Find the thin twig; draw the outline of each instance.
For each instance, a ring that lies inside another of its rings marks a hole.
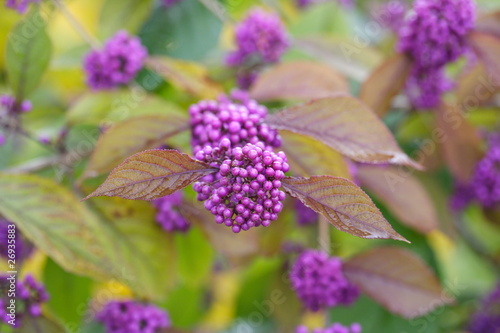
[[[75,17],[68,9],[62,1],[58,0],[54,0],[54,2],[61,12],[79,35],[80,35],[82,39],[86,42],[94,49],[100,48],[100,43],[97,39],[90,35]]]
[[[322,216],[320,216],[318,223],[318,243],[319,249],[327,253],[328,254],[330,254],[330,247],[331,249],[330,242],[331,242],[330,237],[329,222]]]

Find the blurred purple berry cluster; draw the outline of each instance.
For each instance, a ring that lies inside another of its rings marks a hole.
[[[156,220],[162,227],[165,231],[172,232],[184,232],[189,231],[190,225],[186,219],[181,215],[177,209],[182,203],[183,199],[182,192],[178,191],[170,195],[154,200],[153,203],[157,211],[156,214]]]
[[[32,104],[29,100],[25,100],[20,102],[17,102],[15,97],[10,95],[0,95],[0,117],[7,115],[13,115],[21,113],[29,112],[32,108]]]
[[[362,331],[362,326],[357,323],[355,323],[349,326],[343,326],[343,325],[339,323],[335,323],[329,327],[323,329],[321,328],[314,329],[311,331],[306,327],[305,326],[301,326],[297,327],[296,332],[297,333],[361,333]]]
[[[105,306],[97,315],[97,320],[105,325],[106,333],[156,333],[163,328],[169,328],[171,324],[168,314],[163,310],[151,304],[145,304],[133,301],[112,301]]]
[[[300,254],[293,266],[290,273],[291,284],[298,297],[307,308],[312,311],[318,311],[322,309],[339,305],[349,305],[356,300],[359,295],[359,291],[357,287],[350,283],[346,278],[343,273],[341,260],[336,257],[330,257],[324,252],[312,250],[308,250]]]
[[[376,7],[372,12],[375,19],[383,26],[397,33],[398,33],[402,26],[404,26],[405,16],[408,8],[406,2],[399,0],[391,0]]]
[[[319,214],[314,211],[308,207],[299,200],[295,200],[294,208],[295,208],[297,222],[299,226],[304,226],[313,224],[317,222],[319,218]]]
[[[9,234],[15,235],[15,250],[15,257],[16,261],[21,262],[27,258],[33,251],[33,245],[22,237],[17,227],[14,229],[8,225],[14,225],[7,220],[0,219],[0,257],[8,258],[8,248],[9,242]],[[9,233],[9,230],[15,230],[14,233]]]
[[[477,201],[482,206],[486,208],[492,208],[500,206],[500,147],[496,140],[491,140],[489,149],[485,156],[476,165],[474,173],[470,183],[456,183],[454,193],[450,201],[451,208],[456,211],[460,211],[473,201]]]
[[[226,65],[230,67],[239,68],[238,80],[241,88],[246,89],[252,84],[258,72],[264,65],[278,62],[289,47],[290,42],[284,26],[276,14],[266,12],[259,9],[254,9],[249,14],[235,29],[235,41],[237,49],[229,53],[226,58]]]
[[[139,38],[130,36],[126,31],[120,31],[107,41],[103,49],[90,51],[86,56],[84,60],[84,67],[87,77],[87,83],[92,89],[97,90],[110,89],[127,84],[134,79],[136,75],[143,66],[148,54],[146,49],[142,45]]]
[[[228,139],[230,142],[230,147],[235,147],[242,146],[247,143],[257,144],[259,142],[263,142],[267,150],[281,145],[281,140],[278,132],[262,122],[267,115],[268,111],[266,107],[249,98],[245,93],[236,91],[231,97],[222,96],[218,101],[212,100],[204,100],[189,107],[192,136],[193,155],[197,153],[206,146],[215,147],[220,143],[222,139]],[[241,104],[234,100],[239,99]]]
[[[475,3],[471,0],[415,0],[413,11],[409,16],[405,23],[399,31],[398,51],[408,54],[413,61],[413,68],[411,72],[409,81],[410,97],[415,107],[429,108],[437,106],[443,93],[451,88],[444,72],[444,66],[456,60],[467,51],[466,35],[474,27],[475,17]]]
[[[41,1],[39,0],[6,0],[5,5],[8,8],[15,10],[21,14],[25,13],[28,7],[31,3],[38,3]]]
[[[484,299],[480,308],[474,316],[473,316],[469,325],[469,333],[496,333],[500,332],[500,284],[498,284],[496,288]]]
[[[285,154],[281,152],[275,153],[267,149],[261,141],[254,145],[249,143],[242,147],[231,148],[231,141],[224,137],[218,147],[207,146],[196,153],[196,158],[209,164],[219,169],[218,173],[206,176],[200,181],[194,184],[194,189],[198,194],[197,199],[204,202],[205,208],[213,214],[217,223],[231,227],[233,232],[237,233],[258,226],[269,226],[271,222],[276,220],[283,207],[282,202],[285,198],[285,193],[280,190],[281,182],[289,168]]]
[[[0,300],[0,316],[5,323],[7,323],[12,320],[11,311],[7,306],[10,304],[10,300],[6,298],[8,295],[8,290],[12,289],[11,284],[15,282],[15,298],[16,302],[15,311],[15,327],[21,327],[23,317],[28,316],[36,317],[41,315],[41,305],[50,298],[43,285],[35,280],[31,275],[27,275],[24,280],[16,280],[4,275],[0,277],[0,290],[4,298]]]

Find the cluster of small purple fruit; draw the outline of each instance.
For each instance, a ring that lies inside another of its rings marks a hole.
[[[5,124],[3,124],[4,120],[10,117],[15,117],[19,116],[19,114],[31,111],[32,105],[30,101],[26,100],[18,102],[14,96],[8,95],[1,95],[0,98],[0,145],[3,145],[5,143],[6,139],[4,135],[1,131]]]
[[[440,101],[442,93],[449,89],[451,85],[444,73],[444,66],[457,59],[467,51],[466,35],[474,27],[475,17],[475,6],[473,0],[416,0],[413,12],[399,31],[399,40],[398,50],[409,55],[413,61],[413,67],[408,84],[408,89],[412,90],[410,97],[416,107],[429,108],[435,107]],[[427,87],[431,83],[432,89]]]
[[[500,144],[493,139],[490,143],[490,147],[483,159],[479,161],[475,168],[474,174],[470,183],[465,184],[461,183],[456,185],[454,195],[451,199],[451,205],[453,209],[458,211],[464,208],[473,201],[478,201],[484,208],[492,208],[500,206]]]
[[[138,72],[143,66],[148,54],[146,50],[137,37],[129,36],[126,31],[120,31],[109,39],[102,50],[93,50],[87,54],[84,60],[84,67],[87,77],[87,84],[95,90],[111,89],[128,83],[133,80]]]
[[[106,329],[106,333],[158,333],[161,329],[170,327],[171,323],[168,314],[163,310],[151,304],[145,304],[133,301],[111,301],[97,314],[96,318],[99,322],[103,323]]]
[[[21,262],[28,257],[33,251],[33,245],[22,237],[16,226],[14,230],[13,228],[8,226],[14,225],[7,220],[5,220],[0,218],[0,257],[8,258],[9,250],[9,245],[15,245],[14,252],[16,261]],[[9,242],[10,238],[9,235],[14,235],[14,242]],[[9,230],[13,230],[10,233]]]
[[[314,329],[311,331],[305,326],[301,326],[297,327],[296,332],[297,333],[360,333],[362,332],[362,328],[360,324],[356,323],[353,324],[349,326],[343,326],[343,325],[339,323],[335,323],[329,327],[325,328],[320,328]]]
[[[306,250],[298,257],[293,266],[290,273],[290,278],[292,286],[299,298],[306,307],[312,311],[318,311],[322,309],[339,305],[349,305],[356,300],[359,295],[359,291],[357,287],[350,283],[343,274],[342,263],[340,259],[336,257],[330,257],[324,252],[312,250]]]
[[[190,226],[188,222],[177,209],[182,203],[183,199],[182,192],[178,191],[170,195],[154,200],[153,203],[156,209],[156,220],[162,227],[165,231],[170,232],[185,232],[189,230]]]
[[[259,226],[269,226],[271,222],[276,220],[283,207],[282,202],[285,198],[285,193],[280,190],[281,182],[289,168],[285,154],[281,152],[275,153],[266,149],[265,145],[261,141],[255,144],[249,143],[242,147],[231,148],[231,143],[229,139],[223,138],[218,147],[206,146],[196,154],[196,158],[209,164],[219,169],[217,173],[206,176],[193,187],[198,194],[197,199],[204,202],[204,207],[214,215],[216,223],[225,225],[232,228],[235,233]]]
[[[295,200],[295,205],[296,219],[299,226],[304,226],[313,224],[317,222],[319,218],[319,214],[317,213],[313,210],[308,207],[299,200]]]
[[[263,142],[268,150],[281,145],[281,139],[277,131],[271,128],[263,122],[268,112],[266,107],[249,98],[241,93],[236,92],[234,97],[242,100],[240,103],[223,95],[219,100],[203,100],[196,104],[190,106],[189,110],[192,135],[193,154],[196,154],[206,146],[216,147],[223,139],[228,139],[232,147],[242,146],[246,143],[256,144],[259,142]]]
[[[473,317],[469,325],[469,329],[470,333],[498,333],[500,330],[500,284],[498,284],[496,288],[483,300],[481,307],[478,311]]]
[[[241,88],[246,89],[251,85],[257,74],[260,69],[267,64],[278,62],[289,46],[289,38],[283,25],[277,15],[263,11],[259,9],[256,9],[251,11],[247,17],[235,28],[235,40],[237,48],[235,51],[229,53],[226,59],[226,65],[232,67],[240,69],[238,80]]]
[[[14,316],[9,312],[7,312],[8,300],[4,299],[0,300],[0,316],[4,322],[9,323],[14,319],[15,327],[21,327],[23,317],[28,316],[36,317],[41,315],[41,305],[50,298],[43,285],[35,280],[31,275],[27,275],[24,280],[16,280],[9,276],[0,276],[0,291],[2,291],[2,297],[7,297],[9,289],[12,289],[11,284],[15,282],[15,312]]]
[[[37,3],[41,1],[39,0],[6,0],[5,5],[8,8],[15,10],[21,14],[25,13],[28,7],[31,3]]]

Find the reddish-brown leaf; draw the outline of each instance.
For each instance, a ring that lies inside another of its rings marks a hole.
[[[156,148],[163,143],[166,139],[183,131],[189,129],[189,121],[184,115],[178,114],[172,114],[168,115],[148,115],[131,118],[119,123],[108,130],[100,137],[93,152],[85,172],[85,177],[92,177],[110,171],[127,157],[138,152],[149,149]]]
[[[416,255],[402,248],[388,247],[381,247],[359,254],[344,263],[344,272],[347,278],[356,285],[365,293],[392,312],[407,318],[414,318],[425,314],[440,306],[450,303],[454,300],[444,292],[437,278],[430,268]]]
[[[457,103],[462,106],[463,109],[475,108],[488,102],[499,90],[499,86],[495,84],[497,82],[488,71],[483,63],[477,62],[472,68],[468,69],[462,74],[457,79],[456,95]]]
[[[413,161],[400,149],[391,133],[379,118],[367,107],[357,99],[346,95],[319,99],[305,104],[292,107],[267,117],[266,122],[276,128],[310,136],[328,145],[342,154],[356,161],[370,163],[388,163],[409,165],[415,167],[421,167]]]
[[[411,67],[411,61],[405,54],[397,54],[381,64],[362,85],[360,95],[360,99],[369,106],[371,107],[374,112],[380,116],[384,116],[389,109],[393,99],[403,87]]]
[[[492,73],[497,81],[495,82],[499,82],[500,78],[500,57],[498,56],[500,53],[500,38],[493,35],[487,33],[477,32],[471,32],[468,37],[468,41],[472,46],[475,52],[480,59],[485,64],[488,71]]]
[[[407,240],[395,232],[366,193],[356,185],[348,180],[341,178],[329,176],[315,176],[310,178],[296,177],[287,177],[282,183],[286,192],[292,196],[300,200],[307,206],[326,217],[329,222],[338,229],[358,237],[367,238],[390,238],[405,241]]]
[[[467,182],[470,178],[478,161],[482,158],[481,141],[479,135],[474,127],[464,116],[464,115],[458,107],[444,105],[436,110],[436,120],[437,126],[444,134],[442,142],[442,147],[445,161],[448,166],[455,177],[463,182]]]
[[[252,97],[261,101],[272,100],[288,99],[299,100],[297,99],[307,100],[324,97],[340,92],[348,92],[348,84],[344,77],[331,67],[320,63],[308,61],[295,61],[280,64],[260,75],[250,91]]]
[[[317,175],[328,175],[350,179],[351,177],[345,158],[336,151],[324,144],[313,138],[287,131],[281,131],[282,141],[282,148],[286,154],[289,163],[294,175],[307,177]]]
[[[380,198],[400,221],[411,228],[422,233],[428,233],[438,227],[438,216],[432,200],[426,190],[418,180],[411,175],[404,174],[400,174],[397,168],[390,166],[386,167],[363,165],[358,167],[358,176],[363,187]]]
[[[165,150],[155,149],[138,153],[130,157],[112,171],[103,184],[102,184],[92,193],[85,198],[86,199],[97,196],[116,196],[128,199],[133,199],[152,200],[172,193],[207,175],[216,171],[204,163],[193,159],[187,155],[174,150]]]

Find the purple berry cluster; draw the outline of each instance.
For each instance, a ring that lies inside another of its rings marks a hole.
[[[183,199],[182,192],[178,191],[170,195],[154,200],[153,203],[157,211],[156,214],[156,220],[162,227],[165,231],[170,232],[184,232],[189,231],[190,225],[186,219],[181,215],[177,209],[182,203]]]
[[[454,186],[454,191],[453,195],[450,199],[449,205],[452,210],[456,212],[462,211],[464,209],[472,202],[474,201],[475,197],[473,186],[470,184],[461,182],[457,182]]]
[[[21,14],[25,13],[28,7],[31,3],[37,3],[41,1],[39,0],[6,0],[5,5],[8,8],[15,10]]]
[[[421,93],[413,94],[419,98],[417,105],[425,107],[433,107],[437,105],[443,92],[449,89],[449,85],[444,78],[443,67],[456,60],[467,51],[466,35],[474,27],[475,17],[475,6],[473,0],[415,0],[414,10],[399,31],[400,40],[398,47],[399,51],[408,54],[414,62],[412,71],[410,75],[411,89],[421,89]],[[431,87],[427,86],[431,82]]]
[[[500,332],[500,284],[498,284],[496,288],[483,300],[481,308],[477,312],[472,318],[469,327],[469,333],[496,333]]]
[[[296,332],[297,333],[360,333],[362,332],[362,328],[360,324],[356,323],[353,324],[349,326],[343,326],[343,325],[339,323],[335,323],[328,327],[323,329],[321,328],[314,329],[311,331],[305,326],[301,326],[297,327]]]
[[[14,115],[31,111],[32,105],[30,101],[26,100],[19,102],[17,102],[15,97],[10,95],[0,95],[0,117],[10,115]]]
[[[319,214],[314,211],[305,205],[299,200],[295,200],[294,209],[295,207],[297,222],[299,226],[304,226],[313,224],[317,222],[319,218]]]
[[[9,246],[13,244],[8,241],[13,239],[8,237],[11,235],[15,235],[15,242],[13,243],[15,246],[15,259],[20,262],[29,257],[33,250],[33,245],[29,242],[25,240],[20,234],[19,230],[16,228],[9,227],[12,223],[4,219],[0,219],[0,257],[8,258]],[[8,231],[10,230],[14,230],[14,233]]]
[[[22,318],[27,315],[29,316],[36,317],[41,315],[41,305],[50,298],[43,285],[35,280],[31,275],[27,275],[24,280],[16,280],[9,276],[0,276],[0,291],[2,291],[2,296],[7,298],[7,290],[12,289],[11,284],[15,283],[16,297],[16,307],[13,311],[5,306],[11,302],[7,299],[1,299],[2,306],[0,310],[0,316],[4,322],[8,323],[15,318],[15,327],[20,327],[22,324]],[[12,316],[12,312],[14,312],[15,316]]]
[[[325,252],[310,250],[306,250],[298,257],[291,270],[290,274],[290,278],[292,286],[301,301],[309,310],[314,311],[338,305],[349,305],[356,300],[359,295],[359,289],[349,282],[344,275],[342,269],[342,263],[340,259],[335,257],[329,257]]]
[[[138,72],[143,66],[148,54],[146,50],[137,37],[129,36],[126,31],[120,31],[109,39],[102,50],[93,50],[87,54],[84,60],[84,67],[87,77],[87,84],[92,88],[96,90],[111,89],[128,83],[133,80]]]
[[[475,197],[484,207],[491,208],[500,204],[500,146],[493,145],[481,161],[477,164],[472,182]]]
[[[254,9],[249,14],[236,28],[235,33],[236,50],[229,53],[225,61],[227,66],[240,69],[238,76],[238,80],[241,88],[248,89],[257,75],[258,70],[267,64],[278,62],[289,47],[289,38],[283,25],[277,15],[263,11],[259,9]]]
[[[440,69],[425,71],[416,71],[414,67],[406,83],[406,93],[412,105],[417,108],[426,109],[432,108],[439,105],[442,95],[453,88],[453,82],[445,76],[444,69]]]
[[[405,15],[407,11],[407,6],[406,2],[399,0],[393,0],[386,2],[379,7],[374,14],[374,16],[379,23],[383,26],[397,33],[402,26],[404,26],[404,21]]]
[[[145,304],[133,301],[111,301],[97,314],[96,318],[99,322],[103,323],[106,329],[106,333],[158,333],[161,329],[170,327],[171,323],[168,314],[161,309],[151,304]]]
[[[261,141],[255,144],[249,143],[242,147],[231,148],[231,141],[227,138],[223,138],[218,147],[207,146],[196,153],[196,158],[209,164],[219,169],[217,173],[206,176],[200,181],[194,184],[194,189],[198,194],[197,199],[204,202],[205,208],[215,215],[215,222],[232,228],[235,233],[259,226],[269,226],[271,222],[276,220],[283,207],[282,202],[285,198],[285,193],[280,190],[281,182],[289,168],[284,152],[275,153],[266,149],[265,145]]]
[[[241,100],[241,104],[225,96],[221,97],[218,101],[212,100],[203,100],[196,104],[190,106],[189,110],[192,135],[193,154],[196,154],[206,146],[215,147],[224,139],[229,139],[231,147],[235,147],[242,146],[247,143],[257,144],[259,142],[263,142],[267,150],[281,145],[281,140],[278,132],[262,122],[266,116],[268,111],[266,107],[248,98],[248,96],[240,92],[236,92],[230,97]]]

